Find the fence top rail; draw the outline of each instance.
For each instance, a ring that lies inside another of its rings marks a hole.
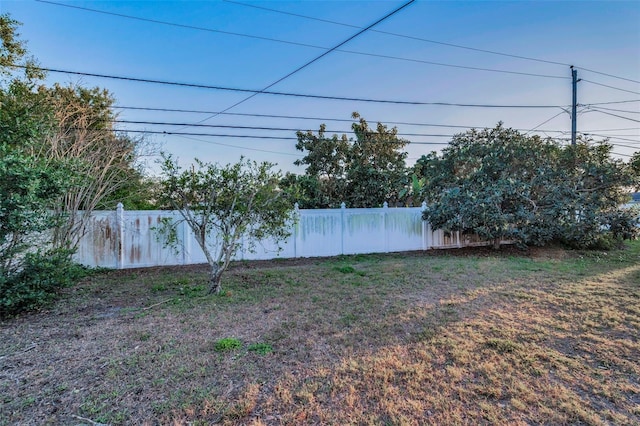
[[[308,209],[298,208],[296,204],[292,207],[297,211],[304,212],[310,212],[325,213],[338,212],[345,210],[356,212],[377,211],[383,212],[384,211],[401,211],[405,210],[409,211],[413,210],[417,211],[421,211],[426,208],[426,204],[416,207],[409,207],[405,206],[393,207],[386,206],[380,207],[354,208],[344,206],[343,202],[343,207],[316,209]],[[129,210],[122,208],[122,210],[129,213],[152,214],[157,214],[161,213],[168,214],[178,214],[177,210],[162,209],[152,210]],[[96,210],[92,211],[92,214],[106,214],[118,211],[115,207],[113,210]],[[81,210],[77,212],[81,214],[85,212]]]

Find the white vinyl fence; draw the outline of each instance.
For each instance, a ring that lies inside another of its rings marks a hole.
[[[277,250],[278,245],[271,241],[264,241],[257,245],[256,253],[252,253],[243,245],[236,255],[235,260],[256,260],[263,259],[330,256],[338,255],[410,251],[486,244],[467,237],[462,241],[459,234],[448,236],[441,231],[432,232],[428,223],[422,220],[423,207],[394,208],[387,207],[375,208],[346,209],[344,205],[339,209],[295,209],[296,222],[291,226],[291,235],[285,242],[281,242],[282,251]],[[74,260],[85,265],[122,269],[166,265],[178,265],[206,263],[205,257],[187,224],[183,222],[178,229],[178,250],[165,247],[155,228],[159,226],[164,218],[180,219],[179,213],[171,211],[125,211],[120,203],[116,211],[97,211],[93,213],[86,233],[79,246]]]

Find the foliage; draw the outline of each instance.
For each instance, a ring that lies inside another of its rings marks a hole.
[[[34,60],[26,56],[27,52],[25,42],[19,38],[20,35],[17,30],[20,23],[12,18],[7,14],[0,14],[0,83],[6,79],[10,80],[18,77],[17,74],[26,80],[30,80],[43,78],[43,72],[37,68]]]
[[[421,177],[419,178],[417,173],[407,174],[404,178],[404,184],[402,189],[398,193],[398,197],[405,206],[419,206],[423,203],[420,199],[425,183],[425,178]]]
[[[630,160],[629,165],[631,172],[635,179],[635,187],[636,191],[640,191],[640,151],[636,151]]]
[[[294,161],[294,165],[307,165],[306,171],[304,176],[300,178],[300,188],[305,196],[299,203],[302,208],[337,208],[344,200],[346,188],[346,171],[350,146],[346,135],[339,136],[334,134],[331,138],[325,136],[326,125],[322,124],[319,129],[318,134],[314,135],[311,131],[305,133],[297,132],[298,141],[296,145],[296,149],[307,152],[304,158]]]
[[[314,176],[304,175],[298,175],[288,172],[281,180],[279,184],[289,199],[291,204],[298,203],[299,208],[308,209],[327,207],[340,207],[334,205],[330,198],[325,195],[321,186],[323,181]]]
[[[278,241],[286,239],[289,235],[288,227],[291,218],[292,206],[286,194],[278,188],[278,184],[281,180],[281,175],[271,171],[273,164],[267,162],[259,163],[241,159],[238,163],[222,167],[217,165],[196,160],[197,168],[182,170],[170,156],[165,155],[162,167],[165,176],[161,184],[163,201],[178,212],[194,233],[197,241],[204,253],[211,268],[209,293],[221,293],[221,276],[240,247],[241,239],[249,250],[253,250],[260,241],[271,239]],[[180,221],[170,223],[173,230]]]
[[[13,313],[45,303],[58,289],[77,278],[76,268],[71,261],[71,254],[83,232],[89,214],[99,200],[119,186],[113,175],[123,182],[128,181],[127,171],[133,169],[136,143],[127,138],[114,135],[112,131],[113,114],[111,110],[113,99],[107,91],[73,86],[64,87],[57,85],[49,88],[37,82],[45,76],[33,59],[27,57],[27,50],[17,31],[19,23],[6,15],[0,15],[0,265],[1,303],[3,313]],[[78,214],[80,209],[85,209],[84,216]]]
[[[51,166],[31,156],[9,150],[6,146],[0,144],[0,268],[5,275],[11,276],[22,268],[21,262],[23,253],[41,240],[47,238],[42,234],[56,225],[61,218],[55,214],[51,210],[59,196],[64,193],[69,184],[64,168]]]
[[[160,187],[158,179],[153,177],[145,176],[143,172],[135,168],[127,171],[128,177],[121,185],[110,194],[106,194],[96,205],[96,210],[114,210],[118,203],[122,203],[125,210],[157,210],[165,207],[160,204],[159,197]]]
[[[264,343],[256,343],[248,346],[248,351],[254,352],[260,355],[267,355],[273,352],[273,348],[270,344]]]
[[[82,275],[83,269],[71,261],[72,251],[59,249],[33,251],[33,247],[46,246],[49,239],[48,232],[63,219],[52,210],[56,201],[71,183],[67,169],[57,164],[47,164],[36,158],[9,149],[5,146],[0,145],[0,216],[0,316],[11,315],[43,305],[52,299],[59,289],[72,283]]]
[[[347,204],[351,207],[366,207],[381,206],[386,201],[394,203],[399,199],[399,194],[402,182],[406,174],[405,161],[407,154],[403,149],[409,141],[398,138],[397,133],[397,128],[388,129],[385,125],[378,123],[375,130],[370,128],[365,119],[354,113],[353,118],[359,120],[351,125],[356,137],[349,154],[349,166],[347,170]]]
[[[52,160],[74,160],[76,165],[76,173],[83,178],[62,197],[58,210],[66,216],[67,220],[63,226],[57,228],[54,238],[54,246],[74,248],[84,234],[91,212],[111,199],[111,204],[118,204],[112,197],[116,194],[123,198],[127,198],[126,190],[139,191],[132,187],[132,183],[142,183],[142,176],[136,162],[144,147],[144,141],[113,132],[113,121],[116,117],[112,110],[114,99],[108,91],[102,89],[55,85],[49,89],[40,88],[40,92],[46,103],[52,106],[55,126],[38,148],[37,155]]]
[[[317,135],[312,132],[298,132],[297,150],[307,152],[304,158],[295,161],[295,165],[306,165],[305,175],[297,179],[297,187],[301,193],[299,204],[304,208],[338,208],[343,201],[350,207],[365,207],[380,206],[386,201],[394,202],[399,199],[405,173],[405,159],[407,154],[402,150],[408,142],[397,137],[397,128],[389,129],[379,122],[375,129],[371,129],[365,119],[354,113],[353,118],[358,120],[351,125],[355,135],[355,140],[348,139],[346,135],[327,137],[325,133],[325,124],[321,125]]]
[[[223,338],[218,340],[214,343],[214,347],[215,351],[220,352],[228,351],[240,348],[243,344],[236,338],[226,337],[228,338]]]
[[[626,239],[635,237],[637,231],[633,214],[619,210],[619,206],[624,200],[626,187],[632,183],[628,168],[623,163],[609,158],[610,146],[606,144],[589,145],[589,141],[582,141],[576,146],[563,147],[552,141],[522,134],[499,123],[495,129],[472,130],[456,135],[440,156],[434,153],[420,159],[420,169],[426,182],[422,192],[429,202],[424,215],[434,229],[478,234],[483,239],[492,241],[497,249],[502,239],[511,239],[522,245],[542,245],[553,240],[559,240],[576,247],[589,247],[597,245],[599,240],[606,235]]]
[[[38,83],[38,79],[44,77],[43,73],[38,73],[33,60],[25,59],[27,52],[23,42],[18,39],[17,29],[18,23],[3,14],[0,18],[0,34],[2,41],[0,52],[0,73],[6,77],[6,83],[0,85],[0,143],[11,149],[39,159],[50,165],[59,163],[68,165],[67,171],[74,184],[68,187],[55,206],[56,212],[67,220],[59,222],[53,234],[52,244],[56,247],[74,249],[84,234],[91,212],[115,195],[127,198],[126,190],[139,191],[132,183],[144,183],[137,160],[146,147],[143,140],[133,138],[114,132],[113,123],[116,117],[112,108],[115,99],[107,90],[96,88],[87,88],[77,85],[62,86],[58,84],[48,87]],[[24,76],[15,74],[15,69],[25,70]]]
[[[44,305],[53,300],[60,289],[69,286],[88,274],[89,270],[71,261],[71,251],[58,249],[45,252],[25,253],[19,272],[12,274],[0,273],[0,317],[13,315],[26,310],[31,310]]]

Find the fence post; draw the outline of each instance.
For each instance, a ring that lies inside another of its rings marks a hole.
[[[296,202],[294,205],[294,214],[293,233],[292,231],[293,237],[293,244],[294,258],[298,258],[297,249],[298,229],[300,217],[299,206],[300,205]]]
[[[424,200],[421,204],[421,209],[420,213],[421,217],[421,221],[422,241],[422,250],[424,251],[428,249],[429,247],[427,239],[428,237],[428,226],[427,221],[422,218],[423,213],[425,210],[427,206],[425,201]]]
[[[341,205],[341,254],[345,254],[344,251],[345,225],[346,227],[345,220],[345,214],[346,206],[345,202],[342,202]]]
[[[388,226],[389,228],[388,219],[388,203],[386,200],[383,204],[383,220],[384,218],[383,224],[384,228],[385,248],[385,252],[388,253],[389,251],[389,231]]]
[[[184,265],[191,264],[191,229],[189,225],[186,221],[182,221],[182,264]]]
[[[117,237],[116,248],[116,269],[124,269],[124,243],[125,238],[124,231],[124,209],[123,204],[119,202],[116,209],[116,233]]]

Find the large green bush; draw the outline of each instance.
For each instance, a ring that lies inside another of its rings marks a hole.
[[[58,294],[62,288],[69,286],[88,274],[90,270],[80,265],[73,263],[71,259],[71,252],[67,250],[56,250],[47,252],[25,253],[22,264],[22,268],[17,274],[6,274],[4,270],[0,275],[0,317],[7,317],[21,312],[35,309],[50,303]]]
[[[628,200],[628,192],[636,182],[630,165],[611,157],[611,144],[582,141],[574,146],[561,146],[558,142],[524,134],[504,127],[500,123],[495,129],[472,130],[456,135],[440,156],[434,153],[419,160],[421,176],[425,181],[422,194],[429,204],[423,216],[437,230],[475,234],[499,247],[501,240],[511,240],[522,246],[543,245],[552,241],[559,241],[576,248],[596,248],[612,245],[622,240],[635,238],[638,234],[638,222],[637,211],[619,209]]]

